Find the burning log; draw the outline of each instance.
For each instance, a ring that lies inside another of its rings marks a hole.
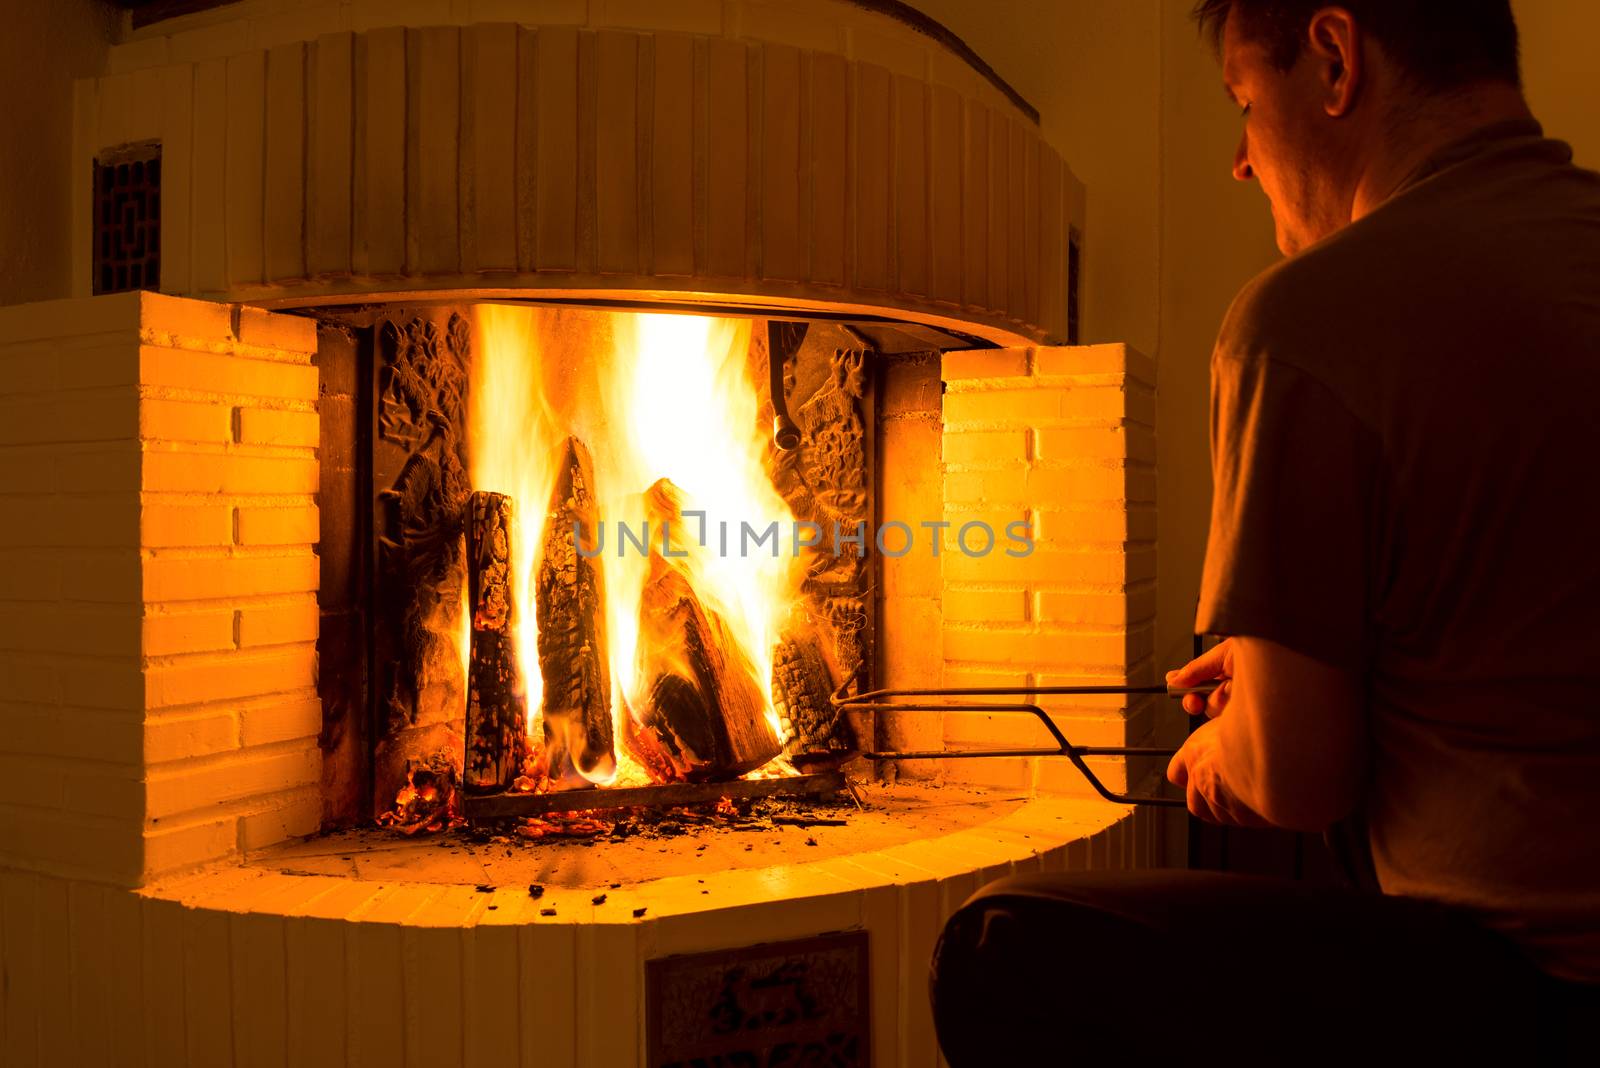
[[[595,556],[599,549],[592,462],[587,448],[576,438],[568,438],[558,462],[559,473],[552,493],[536,587],[539,662],[544,684],[542,711],[550,780],[556,785],[578,786],[577,775],[588,781],[607,778],[614,772],[615,760],[602,576]],[[580,544],[589,557],[578,552]]]
[[[766,716],[766,704],[756,672],[716,614],[705,609],[682,573],[657,556],[652,558],[652,575],[641,597],[639,678],[645,683],[646,705],[641,718],[644,731],[655,735],[680,779],[699,781],[734,778],[763,765],[781,753],[780,743]]]
[[[624,734],[623,743],[627,751],[648,773],[652,782],[661,783],[678,781],[681,777],[677,763],[655,730],[643,726],[627,707],[625,701],[625,713],[621,718]]]
[[[796,764],[839,762],[853,755],[856,744],[849,720],[830,701],[833,686],[831,674],[814,635],[789,633],[784,635],[773,653],[773,702],[789,738],[785,751]]]
[[[526,708],[524,691],[517,662],[514,635],[515,609],[511,579],[511,498],[497,493],[475,492],[468,501],[466,531],[471,639],[467,710],[465,720],[467,758],[463,776],[466,789],[473,793],[494,793],[509,788],[520,771],[526,734]]]

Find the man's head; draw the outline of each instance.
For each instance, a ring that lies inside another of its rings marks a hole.
[[[1247,119],[1233,171],[1240,180],[1258,179],[1272,206],[1280,250],[1290,255],[1350,223],[1362,183],[1370,179],[1375,155],[1404,153],[1407,126],[1457,107],[1464,96],[1489,85],[1514,92],[1520,87],[1517,28],[1507,0],[1200,0],[1194,14],[1222,56],[1225,85]]]

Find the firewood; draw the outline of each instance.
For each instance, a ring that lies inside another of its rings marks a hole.
[[[579,554],[579,547],[592,554],[599,548],[592,462],[587,448],[576,438],[568,438],[559,456],[557,477],[550,503],[536,583],[539,661],[544,685],[542,712],[550,779],[556,787],[584,785],[580,780],[608,779],[615,771],[615,759],[603,584],[598,557]]]
[[[705,608],[682,572],[657,555],[652,557],[652,572],[641,599],[639,676],[646,696],[641,721],[643,730],[654,734],[681,779],[699,781],[735,778],[767,763],[781,752],[780,742],[766,716],[766,705],[758,675],[717,614]]]
[[[660,783],[678,781],[681,777],[678,767],[656,731],[643,726],[632,713],[624,698],[624,709],[620,719],[622,730],[622,745],[637,763],[644,767],[653,782]]]
[[[471,639],[467,708],[465,719],[466,745],[465,788],[472,793],[495,793],[510,787],[520,768],[526,736],[526,700],[516,657],[514,624],[516,615],[511,569],[512,499],[498,493],[476,492],[468,501],[466,531]]]

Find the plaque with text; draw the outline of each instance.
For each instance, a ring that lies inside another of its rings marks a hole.
[[[855,1068],[870,1065],[870,996],[866,931],[855,931],[735,949],[654,959],[647,962],[647,1047],[649,1068]]]

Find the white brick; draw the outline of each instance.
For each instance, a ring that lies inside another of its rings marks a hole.
[[[137,612],[130,606],[19,604],[0,602],[0,649],[30,652],[98,656],[136,655],[139,627]]]
[[[287,446],[316,446],[321,436],[317,412],[246,408],[240,408],[237,413],[238,425],[238,439],[239,443]]]
[[[126,387],[112,387],[104,389],[66,391],[0,399],[0,445],[106,442],[134,439],[138,434],[137,400],[132,390]]]
[[[271,799],[264,810],[248,814],[239,819],[240,848],[249,851],[265,848],[291,838],[314,834],[321,828],[322,806],[320,795],[317,791],[304,791]]]
[[[90,816],[61,811],[42,811],[36,808],[20,809],[0,808],[0,858],[26,858],[30,865],[58,875],[96,878],[130,885],[138,878],[141,870],[138,821]]]
[[[140,325],[142,333],[165,335],[194,342],[226,343],[233,339],[233,306],[224,303],[179,297],[144,290],[141,294]]]
[[[233,543],[232,509],[225,505],[185,506],[146,503],[140,512],[140,545],[145,548],[227,546]]]
[[[320,541],[319,510],[314,506],[278,508],[239,508],[237,516],[237,543],[246,546],[297,545],[311,545]]]
[[[309,592],[317,590],[320,577],[320,562],[313,553],[272,555],[203,557],[158,555],[146,560],[142,575],[144,598],[150,602],[213,600],[261,595]]]
[[[321,731],[323,711],[320,699],[314,694],[273,702],[251,704],[240,711],[240,737],[245,748],[303,739],[315,739]]]
[[[317,492],[320,478],[317,460],[313,457],[275,457],[245,456],[227,452],[207,452],[162,449],[146,452],[142,485],[146,491],[201,494],[258,494],[267,495],[308,494]]]
[[[203,762],[186,761],[152,770],[148,782],[147,818],[154,819],[189,813],[259,795],[269,795],[318,782],[320,778],[320,752],[312,745],[257,755],[246,749],[233,756],[207,759]]]
[[[232,440],[232,408],[221,402],[199,403],[143,398],[139,407],[140,437],[150,441],[193,442],[224,444]]]
[[[223,396],[242,396],[313,402],[317,397],[318,371],[315,366],[145,344],[140,351],[140,380],[143,385],[195,391]]]
[[[144,732],[144,759],[149,765],[208,756],[239,748],[239,718],[229,709],[215,709],[200,712],[153,716],[146,718]]]
[[[78,298],[21,304],[0,307],[0,337],[9,343],[123,331],[136,331],[139,325],[141,301],[145,294],[138,291],[85,298]]]
[[[247,606],[239,610],[238,632],[240,647],[263,646],[315,641],[319,631],[319,609],[314,599],[297,603],[280,605]]]
[[[317,352],[316,320],[305,316],[270,312],[242,305],[238,310],[238,338],[241,344],[289,353],[310,354]]]
[[[238,820],[233,815],[213,817],[195,822],[162,825],[159,817],[144,835],[143,871],[153,876],[194,866],[234,854],[238,845]]]
[[[946,380],[1012,378],[1026,376],[1028,372],[1028,351],[1024,349],[981,349],[977,350],[945,352],[942,359],[942,377]]]
[[[145,674],[148,705],[151,709],[271,694],[310,690],[315,684],[315,649],[307,645],[288,647],[282,652],[201,654],[180,659],[172,663],[147,668]]]
[[[143,654],[150,657],[227,650],[235,646],[235,613],[231,610],[208,610],[210,611],[164,612],[148,614],[142,619],[142,634]]]

